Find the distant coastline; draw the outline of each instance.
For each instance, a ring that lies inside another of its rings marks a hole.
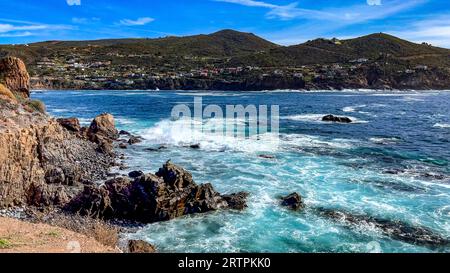
[[[450,49],[436,47],[427,43],[417,44],[383,33],[377,33],[348,40],[318,38],[298,45],[288,46],[277,45],[251,33],[245,33],[232,30],[223,30],[212,34],[181,37],[170,37],[158,39],[118,39],[87,41],[50,41],[25,45],[0,45],[0,56],[14,56],[23,59],[30,73],[30,80],[32,89],[83,90],[207,90],[234,91],[255,91],[284,89],[303,90],[343,90],[347,89],[398,90],[439,90],[450,89]]]

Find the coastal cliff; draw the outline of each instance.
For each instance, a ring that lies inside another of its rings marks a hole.
[[[0,61],[0,69],[1,81],[4,91],[0,99],[0,207],[6,207],[30,205],[40,206],[61,205],[66,204],[81,188],[82,184],[104,178],[113,159],[110,155],[98,151],[98,144],[84,139],[70,132],[59,124],[56,120],[37,110],[30,107],[29,92],[29,77],[24,64],[21,60],[14,58],[8,58]]]

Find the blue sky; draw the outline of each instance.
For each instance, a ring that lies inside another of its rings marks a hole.
[[[170,35],[180,36],[203,33],[209,33],[222,29],[235,29],[240,31],[251,32],[277,43],[287,45],[295,44],[318,37],[333,38],[349,38],[376,32],[384,32],[417,42],[425,41],[440,46],[450,48],[450,0],[297,0],[205,0],[34,0],[0,0],[0,44],[28,43],[47,40],[76,40],[137,37],[162,37]]]

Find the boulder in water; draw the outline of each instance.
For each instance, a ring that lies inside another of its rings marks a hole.
[[[135,136],[131,136],[128,141],[128,144],[132,145],[142,142],[141,138]]]
[[[301,197],[298,193],[295,192],[283,198],[282,199],[281,205],[289,208],[293,210],[299,210],[304,208],[304,206],[305,206]]]
[[[331,115],[327,115],[322,118],[322,121],[329,122],[346,123],[351,123],[353,122],[350,118],[346,117],[342,117]]]

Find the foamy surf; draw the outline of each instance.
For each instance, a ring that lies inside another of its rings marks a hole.
[[[448,123],[437,123],[433,125],[433,127],[438,128],[450,128],[450,124]]]

